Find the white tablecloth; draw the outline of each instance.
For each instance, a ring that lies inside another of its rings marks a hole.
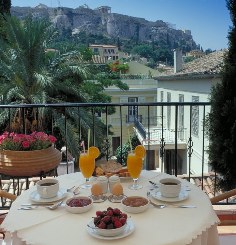
[[[86,227],[87,223],[91,220],[97,210],[105,210],[108,206],[121,208],[120,203],[111,203],[108,200],[102,203],[94,203],[93,207],[89,212],[81,214],[72,214],[67,212],[63,206],[53,211],[48,210],[42,207],[30,211],[16,210],[22,203],[30,202],[29,196],[32,191],[35,191],[35,186],[29,189],[16,199],[10,210],[8,215],[2,225],[3,228],[13,234],[14,240],[13,245],[20,245],[24,244],[35,245],[63,245],[68,244],[72,245],[83,244],[95,245],[113,243],[111,244],[120,245],[124,243],[129,244],[141,245],[145,244],[152,245],[218,245],[219,243],[217,228],[218,219],[206,194],[197,187],[182,179],[184,189],[186,185],[191,188],[188,192],[188,198],[180,203],[196,205],[198,208],[179,208],[169,207],[162,209],[155,208],[151,205],[145,212],[137,214],[131,214],[131,218],[135,226],[135,231],[130,235],[124,238],[110,241],[97,239],[88,234]],[[151,186],[148,180],[156,182],[161,178],[169,176],[168,175],[150,171],[143,171],[140,178],[139,182],[143,185],[142,189],[136,191],[128,189],[128,185],[133,181],[125,180],[121,181],[124,188],[124,194],[128,196],[135,195],[146,196],[147,191]],[[80,185],[85,181],[79,172],[74,174],[63,175],[58,177],[61,188],[68,188],[74,185]],[[90,190],[81,189],[81,195],[90,195]]]

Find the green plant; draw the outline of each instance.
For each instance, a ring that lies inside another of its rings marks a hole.
[[[117,148],[116,153],[117,162],[121,163],[124,166],[126,166],[127,159],[128,153],[129,153],[131,149],[130,150],[130,145],[129,141],[125,143],[122,147],[120,146]],[[140,143],[140,142],[137,136],[136,135],[132,135],[131,137],[131,141],[132,149],[135,149],[136,146],[141,144]]]

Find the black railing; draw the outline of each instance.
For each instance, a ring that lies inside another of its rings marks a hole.
[[[194,175],[198,175],[201,179],[202,189],[204,189],[203,182],[205,174],[209,174],[211,170],[208,165],[208,161],[207,150],[208,142],[206,134],[205,119],[210,109],[210,103],[206,102],[173,102],[169,103],[165,102],[157,102],[153,103],[75,103],[53,104],[33,104],[11,105],[0,105],[0,111],[8,110],[8,121],[11,122],[13,118],[13,114],[17,109],[21,109],[21,117],[26,118],[26,110],[35,108],[37,114],[40,110],[45,109],[49,110],[51,115],[45,120],[52,120],[50,124],[54,127],[53,112],[61,113],[61,118],[64,122],[64,131],[67,135],[69,118],[72,114],[78,121],[74,121],[75,133],[78,134],[77,138],[81,139],[86,136],[86,130],[90,127],[92,137],[91,144],[97,144],[96,136],[98,128],[101,124],[96,123],[99,121],[103,123],[103,139],[105,143],[105,149],[104,154],[106,159],[111,158],[110,152],[114,152],[120,144],[121,148],[128,140],[126,131],[127,127],[131,125],[141,144],[145,145],[147,152],[144,169],[155,169],[172,174],[185,176],[189,180]],[[127,125],[126,117],[130,106],[138,108],[139,115],[135,119]],[[82,117],[84,108],[91,116],[90,122],[84,122]],[[70,147],[66,136],[64,143],[67,150]],[[26,130],[26,120],[23,120],[22,130]],[[68,159],[65,173],[69,172]],[[109,112],[111,108],[115,109],[115,113],[111,114]],[[14,131],[10,123],[8,130]],[[193,110],[196,106],[199,110]],[[114,144],[119,141],[119,145]],[[77,154],[74,158],[76,162]],[[70,113],[67,112],[72,109]],[[118,141],[114,140],[118,138]]]

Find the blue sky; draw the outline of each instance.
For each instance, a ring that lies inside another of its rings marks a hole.
[[[162,20],[175,25],[177,29],[188,29],[192,31],[192,36],[196,43],[201,45],[204,50],[208,48],[213,50],[217,50],[228,47],[228,33],[231,23],[229,12],[226,6],[226,0],[144,0],[146,1],[140,0],[12,0],[12,6],[29,6],[34,7],[41,3],[45,4],[50,7],[55,7],[59,6],[75,8],[80,6],[86,4],[93,9],[103,5],[112,7],[111,8],[112,13],[116,13],[128,15],[136,17],[141,17],[151,21]]]

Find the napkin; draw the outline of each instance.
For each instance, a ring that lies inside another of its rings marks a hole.
[[[37,208],[30,210],[18,210],[18,208],[22,206],[20,205],[26,203],[31,203],[30,196],[32,192],[36,191],[36,187],[34,186],[29,189],[25,191],[14,201],[8,214],[1,225],[1,229],[2,228],[7,231],[12,232],[46,222],[67,214],[67,212],[64,207],[60,207],[55,210],[50,210],[45,207],[41,206]],[[71,174],[69,179],[67,175],[58,176],[60,177],[56,178],[59,180],[60,189],[65,189],[83,184],[84,180],[80,173],[75,173]],[[66,196],[68,197],[73,194],[68,193]]]

